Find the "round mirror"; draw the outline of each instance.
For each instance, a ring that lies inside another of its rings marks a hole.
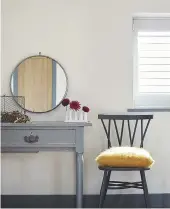
[[[66,95],[67,91],[68,82],[66,73],[62,66],[58,62],[51,58],[46,56],[39,55],[35,56],[32,56],[25,59],[20,63],[16,67],[11,76],[11,80],[10,85],[12,94],[15,101],[24,109],[31,112],[41,113],[50,111],[57,107],[61,102]]]

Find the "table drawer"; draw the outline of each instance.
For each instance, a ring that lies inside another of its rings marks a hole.
[[[70,129],[70,130],[59,129],[47,130],[12,130],[2,129],[1,132],[1,140],[2,138],[1,145],[3,147],[56,147],[54,146],[58,147],[67,144],[75,144],[75,130]]]

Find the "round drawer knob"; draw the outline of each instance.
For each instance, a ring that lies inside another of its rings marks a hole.
[[[31,131],[31,134],[28,136],[24,136],[24,141],[28,143],[34,143],[38,142],[39,138],[38,135],[33,135]]]

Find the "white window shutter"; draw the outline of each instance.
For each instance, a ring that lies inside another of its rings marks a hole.
[[[170,108],[170,18],[162,19],[148,19],[134,19],[134,34],[135,38],[134,47],[134,106],[138,108],[146,107],[147,108]]]

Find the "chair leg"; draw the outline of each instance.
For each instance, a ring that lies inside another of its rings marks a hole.
[[[150,208],[150,202],[149,197],[147,184],[145,174],[145,172],[146,171],[142,170],[140,172],[142,183],[144,194],[145,204],[146,208]]]
[[[110,178],[111,171],[104,171],[104,174],[101,188],[100,193],[99,208],[102,208],[104,204],[104,201],[106,196],[108,185]]]

